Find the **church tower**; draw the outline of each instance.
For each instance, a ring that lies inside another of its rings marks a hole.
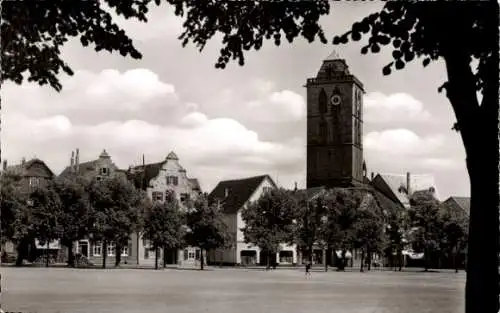
[[[344,187],[355,186],[363,183],[363,144],[362,139],[363,107],[362,102],[364,90],[361,82],[349,72],[346,62],[333,52],[323,63],[315,78],[308,78],[305,86],[307,90],[307,188],[323,186],[330,187]]]

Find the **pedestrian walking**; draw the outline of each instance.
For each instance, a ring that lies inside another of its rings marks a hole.
[[[306,279],[311,277],[311,271],[310,273],[311,267],[311,263],[309,262],[307,262],[305,268],[306,271],[305,272]]]

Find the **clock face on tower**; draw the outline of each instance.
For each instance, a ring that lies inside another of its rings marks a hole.
[[[331,95],[330,102],[331,104],[335,106],[338,106],[340,104],[341,100],[340,96],[336,94],[332,96]]]

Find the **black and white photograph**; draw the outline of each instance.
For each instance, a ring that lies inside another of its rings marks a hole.
[[[499,116],[499,1],[354,1],[76,0],[72,1],[20,0],[0,2],[1,15],[0,288],[0,312],[5,313],[161,313],[306,313],[410,313],[431,312],[454,313],[500,313]]]

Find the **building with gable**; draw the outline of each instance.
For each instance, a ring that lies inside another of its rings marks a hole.
[[[269,175],[263,175],[252,177],[232,180],[228,180],[219,182],[209,195],[209,201],[217,201],[223,210],[226,224],[231,234],[235,241],[231,249],[221,249],[217,251],[210,251],[207,256],[209,264],[239,265],[243,266],[262,265],[267,265],[267,254],[260,251],[259,247],[245,243],[243,232],[241,230],[245,225],[241,215],[241,210],[250,203],[259,199],[262,194],[277,187],[275,183]],[[281,265],[291,265],[297,263],[297,255],[295,247],[283,244],[279,252],[269,260],[271,264],[275,262]]]
[[[72,175],[77,175],[91,179],[95,178],[99,180],[107,177],[111,177],[116,175],[126,177],[126,171],[118,168],[114,163],[108,152],[104,149],[96,159],[90,161],[80,162],[80,152],[77,148],[71,155],[70,164],[61,172],[60,177],[69,177]],[[113,242],[108,244],[106,251],[103,251],[103,245],[99,242],[92,242],[88,239],[82,239],[75,243],[75,251],[88,258],[93,264],[101,264],[103,259],[103,253],[107,254],[106,262],[110,265],[114,265],[115,259],[116,247]],[[123,247],[121,254],[121,261],[126,264],[135,264],[138,262],[137,247],[137,234],[132,234],[127,246]]]
[[[11,173],[21,176],[20,185],[21,192],[27,195],[34,191],[37,187],[42,187],[55,177],[53,172],[42,159],[34,158],[27,161],[24,157],[19,164],[8,165],[7,160],[3,160],[2,173]],[[54,254],[60,254],[61,248],[59,241],[50,242],[49,245],[40,245],[36,239],[34,244],[29,244],[28,249],[33,250],[35,258],[37,254],[36,250],[44,250],[48,248]],[[8,241],[2,246],[2,252],[16,254],[16,248],[12,242]]]
[[[187,172],[180,163],[177,155],[172,150],[164,160],[160,162],[131,167],[128,171],[128,176],[134,183],[136,187],[147,192],[149,198],[153,201],[165,201],[168,194],[174,193],[182,208],[189,200],[195,200],[201,193],[201,189],[198,180],[187,176]],[[162,261],[165,260],[167,264],[185,265],[189,266],[198,264],[200,261],[200,249],[195,247],[187,247],[182,250],[175,250],[159,251],[158,259]],[[139,234],[138,245],[138,264],[143,265],[151,265],[155,264],[155,252],[151,250],[151,246],[148,241],[144,239]]]

